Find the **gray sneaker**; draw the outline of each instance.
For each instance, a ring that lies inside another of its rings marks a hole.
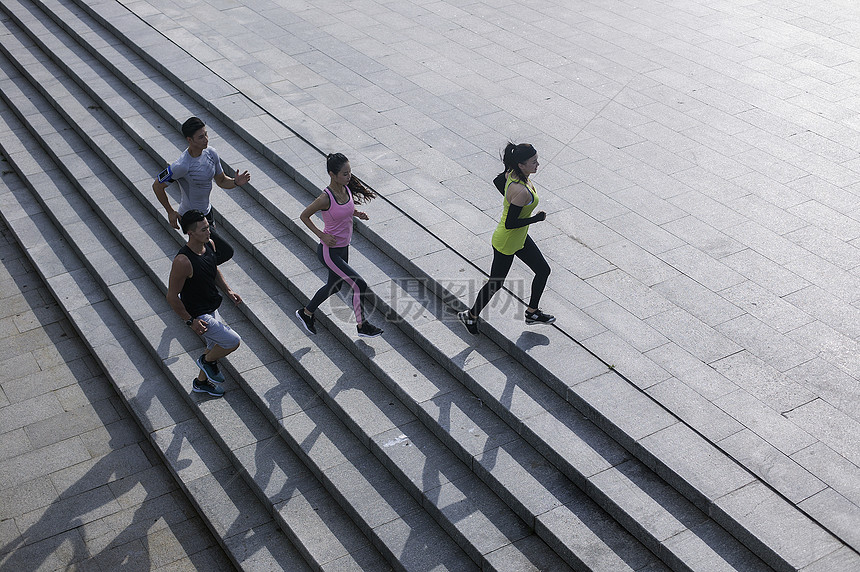
[[[205,353],[196,360],[198,366],[206,375],[209,381],[216,383],[223,383],[225,379],[217,364],[217,360],[213,362],[209,362],[205,360]]]
[[[193,392],[206,393],[215,397],[222,397],[225,392],[221,387],[208,380],[200,381],[195,378],[193,382]]]

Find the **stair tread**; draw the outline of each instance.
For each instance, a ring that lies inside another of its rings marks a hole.
[[[595,378],[588,378],[582,380],[585,384],[577,384],[573,387],[564,388],[558,386],[558,381],[553,388],[564,394],[566,390],[569,398],[588,411],[600,412],[602,418],[606,420],[601,426],[614,437],[623,441],[628,440],[625,444],[637,451],[639,455],[643,455],[647,463],[665,478],[683,488],[687,486],[687,494],[692,496],[701,495],[705,504],[715,502],[721,492],[724,496],[727,491],[718,491],[711,496],[707,494],[702,494],[701,489],[691,485],[687,481],[688,474],[684,471],[705,459],[713,458],[713,455],[719,455],[719,451],[713,451],[707,447],[691,448],[698,456],[688,463],[679,463],[672,465],[678,460],[673,458],[671,453],[665,446],[661,446],[660,438],[651,438],[648,432],[639,438],[623,428],[624,421],[627,417],[623,415],[616,415],[614,423],[611,419],[616,412],[607,407],[600,411],[599,385]],[[542,355],[547,358],[545,365],[549,371],[554,372],[557,380],[564,378],[558,373],[564,371],[556,356],[552,355],[547,348],[539,348],[530,347],[531,356],[537,362]],[[669,424],[662,428],[669,437],[665,444],[671,443],[673,424]],[[742,514],[735,514],[723,522],[729,523],[747,518]],[[652,419],[659,421],[664,414],[658,411],[653,414]],[[393,353],[385,357],[390,358],[396,363],[400,355]],[[535,402],[530,402],[526,400],[523,407],[535,407]],[[369,260],[362,260],[361,264],[368,263],[368,267],[373,267],[373,262]],[[551,333],[550,340],[556,339],[557,334]],[[368,273],[371,277],[376,274],[375,269]],[[648,399],[643,396],[644,400],[640,403],[649,403]],[[766,544],[773,539],[761,539]],[[382,354],[383,355],[394,352],[396,348]],[[284,252],[278,248],[274,248],[274,252]],[[436,332],[441,331],[444,335],[444,329],[437,328]],[[276,237],[270,237],[269,240],[278,241]],[[669,463],[665,464],[664,458],[669,458]],[[637,393],[633,392],[628,394],[635,397]],[[385,272],[380,272],[379,276],[385,276]],[[147,128],[141,126],[141,132]],[[587,399],[588,391],[592,392]],[[313,276],[312,270],[308,276]],[[772,493],[773,498],[778,498]],[[537,411],[536,416],[541,415]],[[691,437],[694,441],[696,436]],[[549,347],[553,345],[552,340]],[[738,489],[727,489],[731,491]],[[488,360],[489,364],[493,360]],[[610,373],[607,377],[612,377]],[[545,438],[542,442],[547,442]],[[238,208],[234,211],[239,212]],[[660,427],[659,423],[656,427]]]

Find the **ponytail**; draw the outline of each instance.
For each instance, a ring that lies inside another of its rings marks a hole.
[[[348,184],[349,189],[352,193],[354,203],[358,205],[370,201],[377,196],[375,192],[367,187],[354,175],[352,175]]]
[[[512,173],[515,179],[525,184],[528,179],[519,168],[519,164],[526,161],[537,153],[534,147],[530,144],[526,143],[516,144],[508,142],[503,151],[501,157],[504,166],[504,170],[492,180],[494,184],[500,193],[504,194],[507,180],[507,173]]]

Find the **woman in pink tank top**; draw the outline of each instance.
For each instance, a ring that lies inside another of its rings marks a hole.
[[[317,250],[317,256],[328,269],[328,280],[315,294],[307,306],[296,311],[296,316],[307,331],[312,334],[316,333],[314,312],[322,302],[335,293],[346,283],[352,290],[352,304],[356,319],[358,335],[362,337],[377,337],[384,331],[370,323],[365,317],[364,302],[368,294],[367,284],[348,264],[348,251],[353,229],[353,216],[368,221],[368,214],[355,210],[355,206],[376,197],[374,192],[368,189],[353,175],[347,158],[343,154],[337,153],[327,156],[327,169],[331,179],[329,185],[300,215],[301,220],[320,240]],[[321,213],[325,228],[320,230],[310,217],[317,212]]]

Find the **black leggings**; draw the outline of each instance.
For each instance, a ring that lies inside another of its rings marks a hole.
[[[472,316],[478,316],[482,310],[488,303],[497,290],[502,286],[511,266],[515,256],[521,259],[535,274],[532,284],[529,307],[537,309],[551,269],[534,241],[528,235],[523,247],[514,254],[506,255],[494,249],[494,253],[489,280],[479,292],[471,311]]]
[[[215,231],[215,226],[212,208],[206,216],[205,215],[210,225],[210,238],[213,242],[215,246],[217,261],[219,265],[231,259],[234,254],[234,250],[232,246],[218,235]]]
[[[356,321],[359,326],[364,322],[364,303],[368,294],[366,282],[348,265],[349,246],[332,248],[322,244],[318,245],[317,254],[318,258],[329,270],[327,283],[320,288],[305,308],[308,312],[313,313],[323,301],[338,291],[345,282],[352,288],[352,303]]]

